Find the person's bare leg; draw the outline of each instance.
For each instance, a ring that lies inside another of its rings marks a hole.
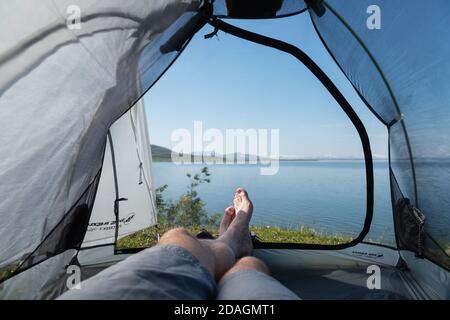
[[[255,270],[265,274],[270,275],[269,269],[268,268],[264,262],[257,258],[252,256],[247,256],[240,259],[222,276],[221,280],[230,275],[236,272],[244,270]]]
[[[233,266],[237,258],[250,254],[252,250],[252,244],[249,232],[249,223],[253,208],[251,201],[249,200],[247,192],[243,189],[239,188],[236,192],[235,197],[235,218],[231,213],[231,209],[227,208],[222,221],[222,233],[217,240],[201,240],[196,238],[185,229],[179,228],[171,230],[165,233],[160,240],[158,244],[170,244],[180,246],[192,253],[217,281]]]
[[[185,249],[194,255],[199,261],[208,271],[215,280],[219,280],[224,273],[231,267],[234,265],[236,258],[233,251],[226,243],[213,240],[202,240],[195,237],[186,230],[182,228],[176,228],[165,233],[161,238],[158,244],[170,244],[179,246]]]
[[[248,256],[242,258],[235,263],[235,265],[226,272],[218,283],[218,289],[216,297],[217,300],[286,300],[298,300],[299,297],[276,279],[270,276],[269,270],[265,263],[254,257]]]
[[[253,211],[253,205],[248,196],[247,191],[242,188],[238,188],[235,193],[234,202],[235,215],[227,230],[216,240],[228,243],[235,254],[236,258],[240,258],[251,254],[253,250],[253,246],[249,229],[249,224]]]

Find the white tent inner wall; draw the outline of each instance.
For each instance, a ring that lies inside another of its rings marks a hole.
[[[118,239],[144,228],[156,225],[157,219],[152,182],[150,175],[150,152],[143,100],[141,99],[137,104],[112,125],[109,131],[109,138],[107,142],[100,180],[88,228],[82,247],[88,247],[115,243],[116,220],[114,210],[114,205],[116,198],[124,198],[128,200],[118,202],[119,210],[119,224]],[[115,189],[117,184],[118,195]]]
[[[0,289],[0,299],[37,299],[54,298],[66,290],[65,282],[68,275],[61,266],[76,257],[82,267],[86,265],[94,265],[99,270],[124,259],[128,255],[114,255],[114,249],[116,221],[114,212],[115,190],[115,182],[110,144],[108,140],[99,184],[87,232],[82,245],[82,251],[70,250],[47,260],[6,281]],[[119,196],[129,199],[120,203],[119,218],[119,226],[118,239],[144,228],[154,226],[157,222],[157,218],[150,170],[151,164],[151,154],[143,100],[141,100],[112,125],[110,129],[111,138],[115,153],[115,163]]]
[[[102,165],[107,129],[143,94],[139,90],[140,81],[145,82],[141,89],[147,89],[178,54],[176,50],[164,55],[158,46],[172,36],[172,32],[186,25],[187,19],[196,15],[200,1],[157,0],[153,1],[128,1],[126,5],[121,0],[96,1],[92,0],[58,1],[45,0],[41,1],[25,0],[21,1],[1,1],[0,6],[0,75],[0,147],[0,214],[5,223],[0,224],[0,268],[6,268],[27,258],[57,226],[94,181]],[[81,8],[82,29],[69,29],[66,20],[68,5],[77,5]],[[142,49],[155,46],[153,55],[142,58]],[[146,159],[142,159],[144,171],[149,172]],[[154,223],[149,210],[148,225]],[[124,213],[127,209],[127,204],[121,203]],[[155,70],[154,74],[149,74],[148,70]]]

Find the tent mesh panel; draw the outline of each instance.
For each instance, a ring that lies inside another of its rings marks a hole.
[[[426,216],[424,228],[428,241],[424,242],[425,255],[449,268],[448,255],[450,250],[450,199],[447,194],[450,189],[450,125],[450,84],[447,80],[450,76],[450,46],[448,39],[450,3],[444,0],[437,0],[431,5],[426,5],[421,1],[409,1],[407,5],[397,1],[382,0],[377,2],[381,15],[381,29],[371,29],[367,27],[368,9],[372,2],[368,0],[329,0],[323,2],[327,12],[320,18],[311,11],[312,19],[322,39],[333,57],[367,104],[385,124],[391,124],[390,139],[391,166],[403,195]],[[441,250],[435,250],[437,243]]]

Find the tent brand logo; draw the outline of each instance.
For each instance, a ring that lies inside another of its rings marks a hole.
[[[116,221],[114,220],[111,220],[107,221],[101,221],[93,222],[89,223],[87,232],[94,232],[99,231],[110,230],[115,229],[116,225]],[[132,212],[129,214],[124,218],[119,219],[119,230],[122,226],[130,224],[135,217],[135,212]]]
[[[371,15],[367,18],[366,23],[366,25],[369,30],[380,29],[381,29],[381,10],[379,6],[377,5],[371,5],[367,8],[366,12]]]
[[[352,251],[352,254],[356,255],[361,256],[372,258],[382,258],[384,255],[381,253],[373,253],[358,251]]]
[[[128,225],[135,216],[135,213],[133,212],[131,213],[123,220],[123,224],[126,225]]]
[[[371,290],[377,289],[377,290],[381,289],[381,270],[379,266],[377,265],[371,265],[367,267],[367,269],[366,273],[370,275],[367,280],[366,284],[368,289]]]
[[[215,128],[211,128],[204,131],[202,121],[194,121],[194,125],[193,136],[188,129],[180,128],[173,131],[171,135],[171,141],[175,143],[171,157],[172,162],[176,164],[204,163],[209,164],[249,164],[260,165],[260,175],[274,175],[278,173],[279,167],[279,129],[226,129],[225,134],[220,130]]]
[[[75,289],[77,290],[81,288],[81,271],[79,266],[75,265],[69,265],[67,268],[66,273],[69,275],[66,281],[66,285],[69,290]]]
[[[71,30],[80,30],[81,28],[81,9],[79,6],[75,5],[71,5],[67,7],[66,12],[67,16],[66,21],[67,28]]]

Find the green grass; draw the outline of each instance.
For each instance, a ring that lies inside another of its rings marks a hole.
[[[323,244],[332,245],[347,243],[351,241],[351,237],[343,235],[331,235],[323,234],[311,228],[303,227],[296,229],[292,229],[270,226],[251,226],[250,230],[255,233],[262,242],[293,243]],[[158,232],[161,235],[170,229],[170,226],[161,225],[157,228],[153,227],[142,230],[123,238],[118,241],[117,248],[137,248],[150,247],[156,244]],[[195,235],[199,233],[202,229],[201,227],[187,227],[185,228]],[[207,228],[210,233],[217,237],[218,235],[218,230],[216,226],[211,228]]]
[[[250,229],[264,242],[289,243],[323,244],[332,245],[347,243],[353,240],[351,237],[343,235],[330,235],[321,233],[312,228],[306,227],[301,227],[297,229],[289,229],[280,227],[268,226],[252,226]]]
[[[0,270],[0,280],[1,280],[8,277],[14,273],[17,269],[19,267],[20,263],[16,263],[12,265],[4,268]]]
[[[156,244],[158,235],[162,235],[171,228],[167,226],[163,225],[159,225],[158,227],[153,227],[147,228],[137,232],[118,240],[117,245],[118,248],[137,248],[150,247]],[[199,233],[203,229],[200,227],[186,227],[190,232],[195,235]]]

